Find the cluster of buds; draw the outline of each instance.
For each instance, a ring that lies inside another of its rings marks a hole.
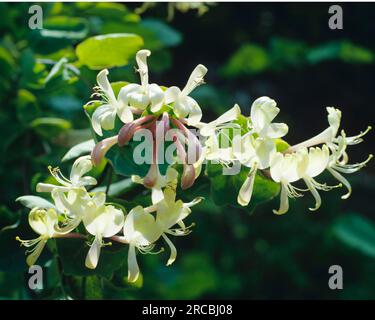
[[[89,101],[88,105],[96,105],[91,121],[97,142],[90,155],[80,157],[74,162],[69,179],[63,176],[58,168],[49,170],[59,185],[41,183],[37,184],[37,192],[49,192],[53,202],[44,202],[46,207],[32,207],[29,216],[30,227],[41,236],[33,240],[19,240],[25,247],[33,247],[28,253],[27,263],[33,265],[49,238],[78,237],[89,239],[89,248],[85,264],[93,270],[98,264],[101,248],[113,241],[128,245],[128,281],[137,281],[139,270],[136,257],[136,249],[142,253],[152,253],[158,239],[162,238],[170,248],[169,266],[176,259],[177,251],[169,236],[181,236],[190,233],[192,225],[186,227],[184,220],[191,212],[190,208],[201,201],[201,196],[188,203],[176,199],[179,175],[182,189],[191,188],[200,174],[203,164],[210,161],[222,164],[224,174],[236,174],[232,169],[226,173],[225,168],[242,167],[248,168],[248,173],[238,193],[237,203],[242,206],[248,206],[256,189],[255,178],[258,172],[281,185],[280,206],[274,213],[285,214],[289,207],[288,199],[302,196],[304,191],[310,191],[316,200],[315,206],[310,210],[317,210],[322,202],[318,190],[327,191],[339,186],[344,186],[349,190],[342,198],[347,198],[351,192],[350,184],[343,174],[356,172],[368,163],[372,155],[360,163],[348,164],[347,147],[359,143],[370,128],[354,137],[347,137],[343,129],[338,135],[342,112],[332,107],[327,107],[329,127],[320,134],[297,145],[291,146],[281,139],[288,133],[287,124],[272,122],[280,111],[275,101],[267,97],[261,97],[253,102],[249,116],[243,116],[237,104],[212,122],[206,123],[201,121],[202,113],[200,106],[189,94],[202,83],[207,70],[202,64],[194,69],[185,86],[182,90],[175,86],[167,88],[149,82],[147,58],[151,53],[147,50],[141,50],[135,55],[142,84],[125,84],[116,95],[108,78],[108,70],[102,70],[97,77],[96,95],[101,99]],[[97,183],[94,178],[86,175],[94,166],[98,166],[111,148],[116,145],[124,150],[140,131],[145,134],[151,148],[148,173],[144,176],[132,175],[132,180],[151,190],[151,207],[136,206],[128,213],[119,205],[106,203],[106,194],[102,192],[89,192],[86,188]],[[165,146],[165,141],[170,141],[173,147],[165,175],[161,174],[159,168],[160,162],[159,155]],[[331,186],[317,181],[316,177],[326,170],[339,181],[338,185]],[[73,232],[82,223],[87,231],[86,235]],[[295,186],[296,181],[303,181],[306,186]],[[182,164],[182,172],[177,170],[176,164]],[[114,129],[119,121],[120,129]]]

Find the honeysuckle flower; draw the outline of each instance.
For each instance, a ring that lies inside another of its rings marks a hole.
[[[62,190],[66,192],[72,189],[78,189],[90,185],[96,185],[97,183],[96,179],[92,177],[88,176],[83,176],[87,173],[92,169],[92,162],[90,156],[83,156],[78,158],[77,158],[73,164],[70,175],[70,179],[66,178],[61,172],[59,168],[52,168],[50,165],[48,168],[51,174],[56,180],[60,185],[49,184],[43,183],[38,183],[36,188],[37,192],[50,192],[54,189],[58,189]]]
[[[137,84],[129,84],[125,86],[120,90],[119,95],[119,100],[124,104],[126,108],[133,107],[143,110],[147,108],[150,105],[151,112],[156,112],[160,110],[164,103],[164,93],[160,86],[154,83],[149,85],[148,80],[148,74],[147,57],[151,55],[151,52],[148,50],[139,50],[136,55],[136,59],[138,66],[138,71],[140,75],[141,85]]]
[[[321,190],[328,191],[337,186],[327,186],[326,184],[322,184],[316,181],[314,178],[323,172],[327,168],[329,161],[330,154],[329,153],[329,148],[324,144],[321,148],[317,147],[303,148],[298,150],[298,154],[302,157],[299,165],[299,173],[303,180],[315,199],[316,204],[314,208],[308,208],[312,211],[315,211],[320,207],[321,203],[321,198],[317,190]]]
[[[118,115],[122,122],[127,123],[133,121],[133,114],[130,109],[125,102],[117,99],[109,82],[107,76],[109,73],[107,69],[103,69],[97,76],[97,81],[100,92],[98,93],[102,98],[104,100],[104,104],[98,107],[94,112],[91,119],[93,128],[96,133],[100,136],[102,136],[102,128],[105,130],[110,130],[114,128],[115,123],[116,115]]]
[[[165,175],[161,175],[158,169],[158,165],[154,165],[154,169],[155,175],[156,176],[155,180],[151,186],[148,186],[146,180],[146,187],[151,188],[152,196],[152,203],[155,204],[162,200],[163,200],[164,196],[162,189],[169,185],[173,184],[177,184],[178,172],[174,169],[171,167],[168,168],[166,173]],[[145,179],[140,177],[136,175],[132,175],[132,180],[134,183],[145,184]]]
[[[247,206],[250,202],[253,190],[256,175],[258,169],[262,170],[268,168],[270,165],[271,157],[275,154],[276,150],[275,142],[271,139],[265,139],[260,137],[256,138],[250,135],[245,135],[242,139],[241,144],[238,144],[240,151],[234,149],[234,153],[236,157],[240,162],[243,165],[250,168],[248,175],[240,189],[238,196],[237,201],[241,206]],[[234,146],[238,145],[234,142]],[[236,140],[236,136],[234,140],[235,142]]]
[[[69,229],[73,229],[78,226],[84,216],[88,211],[92,203],[104,203],[105,199],[105,193],[96,193],[92,196],[84,189],[73,189],[66,192],[60,189],[55,189],[50,193],[53,199],[57,210],[64,215],[66,219],[62,228],[64,230]]]
[[[332,145],[331,149],[332,153],[327,170],[341,183],[347,188],[348,192],[340,198],[347,199],[351,194],[352,190],[351,186],[349,182],[342,174],[343,173],[348,174],[353,173],[358,171],[362,168],[372,159],[373,155],[371,153],[366,160],[362,162],[353,164],[348,164],[348,156],[346,152],[347,146],[357,144],[363,141],[362,138],[372,127],[368,127],[365,131],[356,136],[350,137],[346,137],[345,131],[341,130],[341,135],[336,138],[336,144]]]
[[[178,118],[187,118],[187,124],[193,126],[199,123],[202,117],[202,113],[201,109],[196,101],[188,95],[195,89],[195,88],[204,82],[203,78],[207,72],[207,68],[200,64],[194,69],[182,91],[178,87],[174,86],[167,89],[165,93],[165,104],[173,104],[173,111]]]
[[[254,101],[251,107],[250,115],[251,123],[249,123],[250,134],[256,133],[259,137],[264,138],[271,138],[273,139],[280,138],[286,135],[288,131],[288,126],[283,123],[272,123],[273,120],[281,110],[277,107],[276,101],[267,97],[260,97]]]
[[[138,279],[140,270],[136,258],[136,248],[142,253],[150,253],[154,247],[154,243],[161,235],[161,230],[156,222],[155,217],[140,206],[133,208],[126,217],[123,229],[124,236],[123,237],[124,242],[129,243],[128,260],[128,282],[134,282]]]
[[[85,264],[87,268],[95,269],[98,263],[101,249],[104,245],[103,238],[111,237],[115,235],[123,228],[124,222],[124,215],[121,209],[117,209],[111,205],[105,205],[105,193],[103,195],[92,199],[87,206],[87,211],[83,217],[83,222],[86,229],[89,233],[95,237],[86,256]]]
[[[215,134],[217,130],[228,127],[228,123],[235,120],[240,116],[241,112],[240,108],[238,104],[237,104],[232,108],[230,109],[213,121],[208,123],[202,123],[202,122],[196,125],[200,130],[200,133],[202,136],[209,137]],[[232,126],[234,125],[233,123]]]
[[[295,198],[303,195],[297,191],[303,191],[291,184],[301,178],[299,168],[301,160],[301,156],[295,153],[283,154],[278,152],[273,155],[271,160],[270,167],[270,174],[272,178],[276,182],[281,183],[280,200],[280,206],[278,210],[273,210],[274,213],[279,215],[283,214],[287,212],[289,208],[289,198]]]
[[[28,248],[33,247],[33,249],[26,251],[28,254],[26,261],[29,266],[34,265],[40,255],[48,240],[51,238],[70,232],[72,229],[61,230],[58,225],[58,215],[55,209],[51,208],[47,210],[38,208],[35,208],[30,211],[28,219],[29,224],[34,231],[41,236],[35,239],[29,240],[22,240],[18,237],[15,238],[22,243],[20,244]]]
[[[162,232],[161,235],[168,245],[170,249],[170,256],[167,262],[167,265],[171,265],[175,261],[177,254],[176,248],[172,242],[168,237],[167,234],[175,236],[182,236],[187,235],[190,231],[190,227],[194,225],[186,227],[183,221],[191,212],[191,207],[199,203],[203,198],[199,197],[188,203],[184,203],[181,199],[176,201],[176,191],[172,188],[166,188],[164,191],[164,199],[156,204],[156,222]],[[177,225],[179,226],[176,228],[171,228]]]

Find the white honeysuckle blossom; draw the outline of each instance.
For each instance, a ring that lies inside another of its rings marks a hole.
[[[280,206],[278,210],[273,210],[274,213],[279,215],[283,214],[287,212],[289,208],[289,198],[294,198],[302,196],[298,191],[303,191],[295,187],[291,183],[295,182],[301,178],[299,171],[299,164],[301,160],[300,155],[295,153],[289,154],[283,154],[278,152],[272,156],[270,170],[270,174],[273,180],[281,184],[280,199]]]
[[[87,203],[87,210],[83,218],[83,224],[88,232],[95,237],[86,256],[85,264],[87,268],[95,269],[99,260],[101,248],[105,245],[103,242],[103,238],[111,237],[115,235],[123,228],[124,222],[124,215],[121,209],[117,209],[112,205],[105,205],[105,193],[93,199]]]
[[[152,198],[152,203],[155,204],[162,200],[163,200],[164,196],[163,190],[162,189],[171,184],[177,184],[178,172],[174,169],[170,167],[167,170],[166,175],[161,175],[158,169],[157,170],[157,165],[155,165],[156,169],[156,173],[155,171],[156,177],[154,183],[150,188],[151,188]],[[139,177],[141,176],[133,175],[131,178],[134,183],[143,184],[143,186],[145,182],[144,180],[146,179]],[[149,187],[146,184],[145,187]]]
[[[188,125],[194,126],[199,123],[202,117],[202,112],[200,107],[196,101],[188,95],[195,89],[195,88],[204,82],[204,77],[207,72],[207,68],[200,64],[194,69],[189,78],[185,86],[182,91],[178,87],[174,86],[167,89],[165,93],[165,104],[173,104],[173,111],[175,115],[179,118],[187,118],[186,120]]]
[[[142,110],[146,109],[150,105],[151,112],[158,112],[163,105],[164,101],[164,93],[161,87],[155,83],[151,84],[148,83],[148,74],[147,57],[151,55],[151,52],[148,50],[140,50],[136,55],[136,59],[138,66],[138,71],[140,75],[141,85],[137,84],[129,84],[125,86],[120,90],[119,95],[119,99],[125,106],[127,108],[133,107]]]
[[[271,159],[276,152],[276,148],[275,139],[280,138],[287,134],[288,130],[288,126],[283,123],[272,123],[273,120],[281,110],[276,106],[276,102],[268,97],[260,97],[253,102],[250,112],[250,119],[248,123],[249,132],[242,136],[235,136],[233,139],[234,154],[241,164],[250,168],[248,175],[240,189],[237,200],[241,206],[246,206],[250,203],[257,171],[269,168]]]
[[[104,100],[104,104],[98,107],[94,112],[91,120],[93,129],[99,136],[103,136],[102,129],[106,130],[110,130],[114,128],[115,124],[116,115],[118,115],[122,122],[127,123],[133,121],[133,114],[128,106],[124,102],[119,99],[117,99],[115,95],[111,85],[107,77],[109,73],[107,69],[103,69],[97,76],[97,81],[100,92],[98,93],[102,98]]]
[[[18,236],[16,239],[21,242],[21,245],[28,247],[35,247],[32,249],[25,252],[28,254],[26,261],[29,266],[31,266],[35,264],[47,242],[51,238],[68,233],[73,229],[60,230],[58,223],[59,223],[58,215],[55,209],[51,208],[47,210],[38,208],[35,208],[30,211],[28,219],[29,223],[31,227],[36,233],[40,235],[38,238],[31,240],[21,240]]]
[[[313,178],[319,175],[327,168],[329,161],[329,148],[325,144],[321,148],[317,147],[303,148],[298,150],[297,152],[300,157],[300,160],[298,168],[299,174],[304,181],[309,190],[312,194],[315,199],[315,208],[308,208],[312,211],[317,210],[321,205],[321,198],[319,194],[318,190],[328,191],[337,186],[327,186],[326,184],[322,184],[317,181]]]
[[[203,198],[199,197],[188,203],[184,203],[181,199],[176,201],[176,193],[174,189],[170,188],[166,188],[164,191],[164,196],[163,200],[159,202],[156,206],[156,222],[160,229],[162,233],[161,235],[166,242],[170,248],[170,256],[167,262],[167,265],[171,265],[175,261],[177,254],[176,248],[172,242],[168,237],[167,234],[175,236],[182,236],[187,235],[190,231],[190,227],[186,227],[183,221],[191,212],[191,207],[199,203]],[[171,228],[177,224],[179,227],[175,228]]]
[[[148,212],[141,206],[134,207],[126,217],[123,229],[124,236],[123,237],[123,241],[129,244],[128,259],[128,282],[135,282],[138,278],[140,272],[136,256],[136,248],[142,253],[150,253],[154,247],[154,242],[160,238],[161,234],[161,230],[157,224],[154,216]]]
[[[79,225],[85,215],[88,211],[92,202],[97,204],[105,202],[105,194],[100,192],[98,193],[94,193],[91,197],[86,190],[82,188],[83,189],[79,189],[69,190],[66,194],[63,190],[57,189],[52,190],[51,195],[54,201],[57,210],[64,215],[66,219],[64,224],[63,229],[73,229]]]
[[[88,176],[83,176],[87,173],[92,169],[92,162],[90,156],[82,156],[75,160],[72,167],[70,175],[70,179],[66,178],[61,172],[59,168],[52,168],[50,165],[48,168],[51,174],[60,185],[49,184],[43,183],[38,183],[36,189],[37,192],[50,192],[55,189],[59,189],[65,192],[67,192],[72,189],[78,189],[90,185],[96,185],[97,183],[96,179],[92,177]]]
[[[240,162],[243,165],[250,168],[248,175],[240,189],[238,196],[237,201],[241,206],[247,206],[250,202],[253,190],[256,175],[258,170],[266,169],[270,166],[270,162],[273,155],[276,151],[276,147],[274,141],[270,139],[256,138],[248,135],[244,137],[241,145],[241,154],[235,152],[237,158]]]

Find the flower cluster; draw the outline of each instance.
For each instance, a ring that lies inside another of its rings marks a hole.
[[[42,205],[29,204],[29,225],[39,236],[32,240],[19,240],[25,247],[32,247],[26,261],[30,265],[35,263],[49,239],[76,237],[86,239],[89,246],[85,264],[89,268],[93,269],[97,267],[102,248],[114,241],[128,245],[128,280],[135,282],[140,274],[135,253],[157,253],[163,250],[153,251],[157,241],[162,238],[171,249],[167,265],[173,264],[178,252],[169,237],[188,235],[193,224],[186,226],[184,220],[189,216],[192,207],[202,201],[201,196],[186,204],[177,198],[178,181],[182,189],[191,188],[201,172],[202,165],[209,160],[222,164],[224,168],[236,165],[247,168],[247,175],[238,191],[237,203],[242,206],[248,206],[257,187],[255,181],[258,173],[281,185],[280,198],[280,208],[273,213],[285,214],[289,207],[288,199],[302,196],[303,192],[310,191],[315,199],[315,205],[309,210],[317,210],[321,204],[320,190],[327,191],[342,185],[349,190],[342,198],[346,199],[351,194],[351,186],[343,174],[353,173],[365,166],[372,156],[360,163],[348,164],[347,147],[362,142],[362,138],[370,129],[349,138],[343,130],[339,133],[341,113],[337,108],[327,107],[329,127],[317,136],[290,147],[282,138],[289,132],[286,124],[273,122],[280,110],[275,101],[267,97],[258,98],[252,104],[249,116],[243,116],[237,104],[212,122],[201,122],[202,114],[200,106],[189,94],[202,83],[208,68],[198,65],[193,71],[183,89],[173,86],[168,88],[149,82],[147,59],[151,53],[147,50],[140,50],[136,56],[141,84],[132,83],[124,85],[116,92],[108,79],[108,70],[102,70],[97,76],[98,85],[93,96],[98,98],[89,102],[86,106],[94,106],[91,115],[91,122],[97,142],[90,155],[80,156],[73,164],[69,179],[64,176],[58,168],[48,168],[57,184],[38,183],[37,192],[49,193],[53,203],[43,199]],[[142,130],[148,131],[152,149],[148,171],[144,176],[132,174],[131,178],[134,183],[141,184],[151,191],[151,206],[136,205],[128,212],[120,205],[108,202],[106,193],[87,189],[97,184],[96,178],[86,175],[106,157],[108,151],[115,146],[126,149],[134,136]],[[174,151],[164,175],[160,171],[159,151],[163,149],[168,136]],[[332,186],[319,182],[315,178],[327,170],[340,184]],[[77,233],[82,222],[87,234]],[[200,130],[197,135],[188,126]],[[302,186],[295,186],[299,181],[304,182]]]
[[[351,195],[351,186],[349,182],[342,174],[354,173],[366,165],[374,155],[370,154],[366,160],[360,163],[348,164],[347,146],[357,144],[363,141],[362,137],[372,128],[368,127],[365,131],[348,138],[343,130],[338,134],[341,118],[341,110],[331,107],[327,107],[329,127],[316,136],[282,151],[278,150],[277,143],[288,133],[288,126],[283,123],[271,123],[280,111],[275,101],[267,97],[261,97],[254,101],[251,107],[250,116],[246,121],[247,132],[243,136],[240,132],[232,137],[230,145],[224,148],[219,146],[219,138],[226,129],[233,127],[233,120],[240,116],[240,108],[236,106],[211,123],[202,125],[201,134],[209,136],[206,142],[206,155],[211,159],[217,160],[227,164],[237,162],[244,166],[249,168],[249,173],[239,192],[237,202],[242,206],[246,206],[250,203],[257,171],[262,170],[265,175],[281,185],[280,200],[280,209],[274,210],[274,214],[285,214],[289,208],[288,198],[294,198],[302,196],[302,192],[310,191],[315,199],[315,206],[309,210],[317,210],[321,204],[321,199],[318,190],[328,191],[336,187],[345,186],[349,191],[341,198],[346,199]],[[330,186],[325,183],[320,183],[314,179],[326,170],[339,181],[338,185]],[[307,188],[300,188],[291,184],[301,180]]]

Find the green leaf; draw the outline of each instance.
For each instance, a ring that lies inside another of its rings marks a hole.
[[[37,100],[35,96],[29,91],[24,89],[20,89],[18,92],[17,97],[17,116],[21,123],[22,123],[26,126],[28,126],[30,122],[39,116],[40,112],[40,110],[37,104]]]
[[[182,35],[179,32],[172,28],[168,25],[159,20],[153,19],[144,19],[140,22],[142,26],[146,27],[154,32],[160,41],[164,46],[169,47],[176,46],[181,43],[182,39]]]
[[[19,202],[26,207],[32,209],[36,207],[45,209],[54,208],[56,207],[52,204],[52,203],[45,199],[41,197],[37,196],[30,195],[26,195],[17,198],[16,201]]]
[[[370,220],[358,214],[352,213],[341,217],[334,223],[333,228],[333,232],[336,237],[341,241],[349,246],[354,248],[371,257],[375,259],[375,224]]]
[[[115,243],[111,246],[107,246],[102,248],[100,257],[97,268],[92,270],[85,267],[85,261],[89,248],[85,240],[80,239],[56,239],[58,253],[61,258],[63,267],[63,271],[66,275],[85,276],[99,275],[110,279],[114,272],[120,268],[127,259],[128,246]]]
[[[348,63],[372,63],[374,60],[374,54],[371,50],[355,45],[348,41],[332,41],[314,48],[310,50],[307,56],[307,60],[312,64],[319,63],[328,60],[335,60],[333,59],[341,60]]]
[[[116,182],[112,183],[109,188],[108,195],[113,197],[118,196],[127,192],[133,189],[136,184],[134,184],[130,178],[129,178]],[[105,192],[107,188],[106,186],[100,186],[102,187],[97,187],[92,190],[92,192]]]
[[[69,160],[74,159],[82,155],[85,155],[91,153],[95,145],[95,143],[94,139],[90,139],[90,140],[85,141],[74,146],[66,153],[62,159],[62,162],[68,161]]]
[[[134,34],[119,33],[117,34],[111,34],[94,36],[87,39],[80,43],[76,48],[76,54],[80,62],[92,69],[98,70],[96,69],[108,68],[127,65],[129,61],[143,45],[143,41],[141,37]]]
[[[223,167],[219,164],[214,164],[209,162],[206,167],[206,174],[211,181],[211,197],[215,204],[220,206],[227,205],[243,208],[237,202],[238,193],[249,172],[250,169],[242,166],[240,172],[234,175],[223,175]],[[254,209],[256,205],[272,199],[279,193],[280,185],[265,177],[261,173],[257,173],[254,184],[253,194],[249,206],[245,209],[250,211]]]
[[[228,77],[233,77],[243,75],[251,75],[259,73],[264,71],[268,68],[269,64],[269,58],[266,50],[260,46],[253,44],[245,44],[236,51],[229,60],[226,64],[222,70],[224,75]]]
[[[30,31],[30,38],[29,40],[32,47],[37,53],[46,54],[56,52],[71,45],[87,36],[88,32],[88,23],[86,19],[82,18],[63,16],[56,16],[45,19],[43,23],[43,29],[38,29]]]
[[[100,278],[96,276],[89,276],[85,278],[85,289],[84,287],[85,297],[83,298],[90,300],[99,300],[103,298],[102,289]]]
[[[35,131],[43,137],[48,138],[54,137],[55,136],[71,128],[71,123],[65,119],[49,117],[47,118],[38,118],[32,121],[30,125]]]

